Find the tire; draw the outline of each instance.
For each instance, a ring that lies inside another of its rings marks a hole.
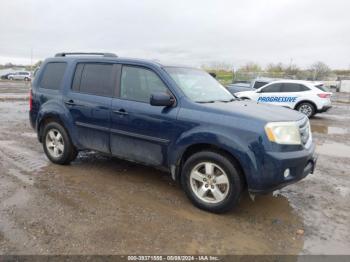
[[[309,118],[311,118],[315,113],[316,112],[315,107],[314,105],[308,102],[304,102],[300,103],[297,107],[296,110],[304,114]]]
[[[14,80],[13,77],[9,77],[9,80],[13,81]]]
[[[187,196],[192,202],[197,207],[204,210],[215,213],[224,213],[234,208],[238,204],[243,187],[243,180],[238,170],[232,162],[225,155],[210,151],[201,151],[188,158],[183,167],[181,178],[181,184]]]
[[[29,81],[29,78],[25,77],[24,80],[25,81]]]
[[[50,161],[56,164],[64,165],[68,164],[75,159],[78,153],[71,141],[66,131],[59,123],[55,122],[51,122],[44,126],[43,137],[43,148],[46,155]]]

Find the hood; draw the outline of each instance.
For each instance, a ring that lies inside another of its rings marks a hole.
[[[215,111],[222,114],[231,115],[237,117],[246,117],[256,119],[262,121],[268,122],[287,121],[297,121],[305,118],[305,115],[291,109],[273,105],[259,104],[257,102],[249,101],[237,101],[230,102],[219,102],[202,104],[202,105]]]

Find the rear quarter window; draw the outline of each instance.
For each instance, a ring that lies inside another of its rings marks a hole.
[[[66,68],[66,63],[62,62],[51,62],[46,65],[44,69],[42,77],[40,83],[40,87],[42,88],[55,90],[59,90],[61,85]]]
[[[320,84],[321,85],[315,85],[315,87],[322,91],[326,92],[330,92],[330,90],[326,87],[325,86]]]

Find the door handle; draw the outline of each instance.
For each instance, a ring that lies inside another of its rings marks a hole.
[[[121,109],[117,110],[113,110],[113,113],[121,115],[128,115],[128,113],[124,110],[126,109]]]
[[[70,100],[63,102],[67,105],[71,105],[72,106],[76,105],[73,100]]]

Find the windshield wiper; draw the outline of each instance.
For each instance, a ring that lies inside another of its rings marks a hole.
[[[233,98],[229,100],[218,100],[221,102],[226,102],[224,103],[231,102],[238,100],[237,98]]]
[[[217,101],[214,100],[210,100],[206,101],[195,101],[198,103],[213,103]]]

